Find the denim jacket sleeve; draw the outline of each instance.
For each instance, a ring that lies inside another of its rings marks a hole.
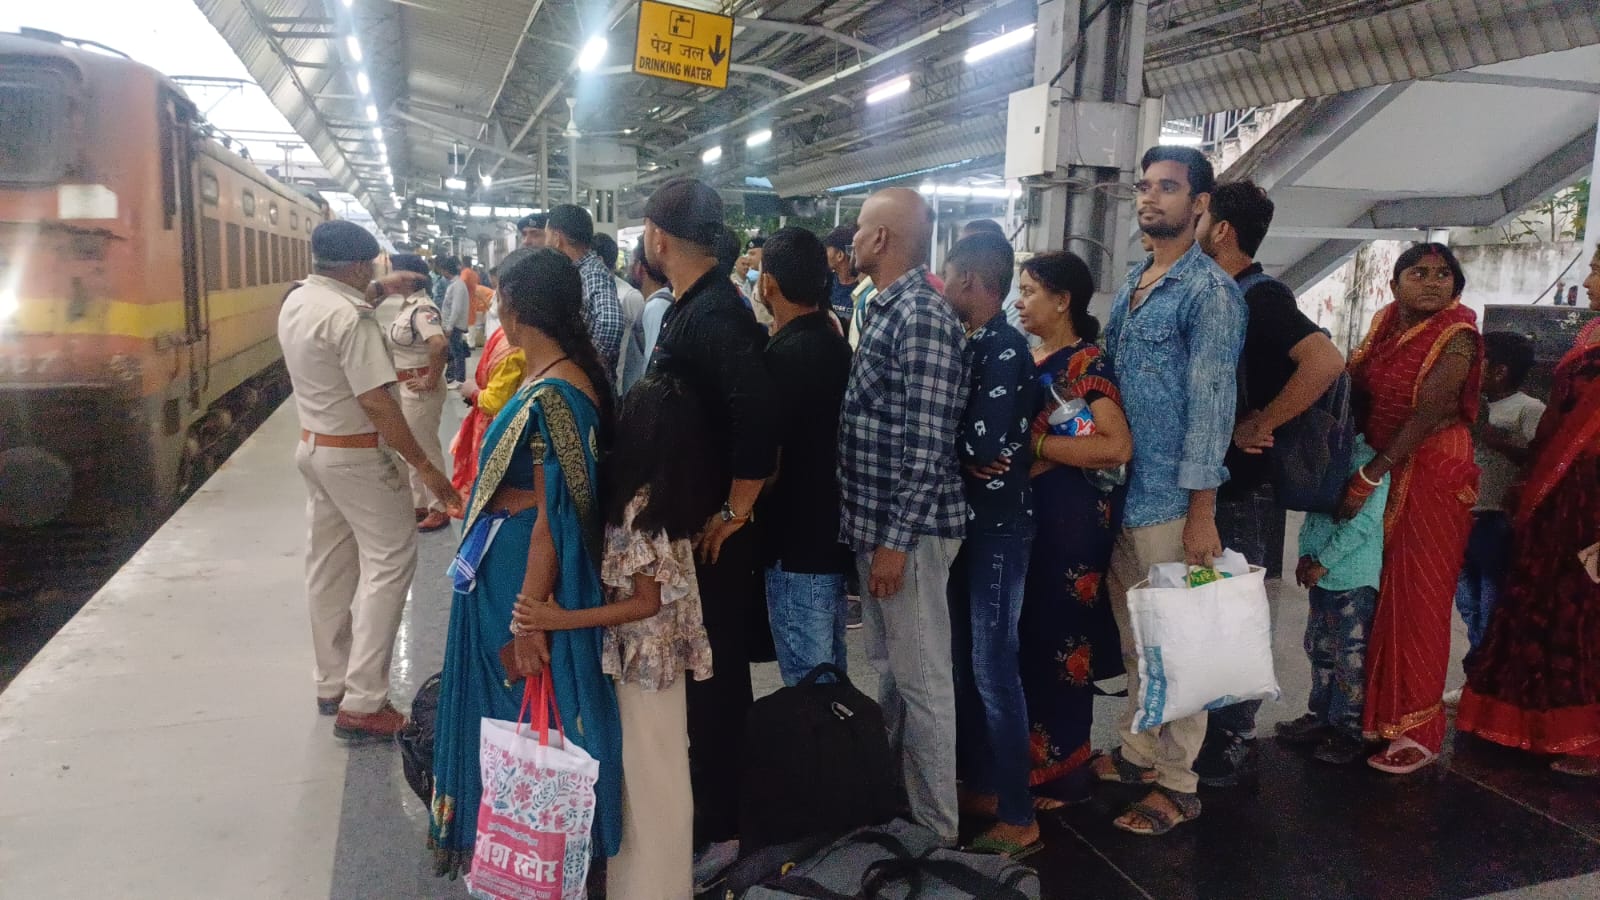
[[[1187,376],[1187,418],[1183,452],[1179,465],[1178,486],[1189,491],[1217,489],[1229,476],[1223,462],[1232,435],[1237,403],[1237,368],[1245,334],[1248,312],[1240,291],[1233,282],[1213,279],[1206,283],[1190,297],[1185,311],[1189,364]]]

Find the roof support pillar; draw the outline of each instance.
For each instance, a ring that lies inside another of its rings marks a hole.
[[[1071,249],[1085,259],[1102,290],[1094,305],[1104,311],[1133,258],[1131,185],[1142,147],[1159,133],[1159,100],[1146,110],[1141,79],[1148,0],[1046,0],[1038,5],[1034,87],[1012,95],[1012,112],[1008,118],[1007,177],[1026,177],[1029,200],[1027,250]],[[1040,112],[1032,116],[1017,109],[1029,96]],[[1043,157],[1024,162],[1031,149],[1036,154],[1043,140]]]
[[[1585,234],[1583,241],[1583,251],[1579,262],[1579,266],[1588,266],[1594,258],[1600,235],[1600,196],[1595,189],[1600,183],[1600,119],[1597,120],[1593,161],[1589,178],[1590,185]]]

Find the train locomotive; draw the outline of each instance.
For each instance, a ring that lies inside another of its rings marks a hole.
[[[0,496],[0,536],[47,526],[132,528],[158,521],[220,461],[222,441],[239,419],[286,395],[287,384],[275,331],[278,308],[291,282],[310,269],[310,231],[329,214],[319,196],[274,180],[210,136],[195,107],[178,86],[151,68],[43,33],[0,35]]]

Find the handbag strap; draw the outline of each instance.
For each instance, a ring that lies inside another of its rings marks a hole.
[[[539,677],[524,679],[524,690],[517,721],[518,728],[527,723],[540,735],[540,746],[549,746],[550,711],[555,708],[554,720],[558,735],[565,745],[564,727],[556,703],[553,688],[548,671]],[[536,695],[534,686],[537,681],[538,686]]]
[[[796,686],[810,686],[817,683],[822,675],[832,675],[836,683],[853,687],[845,672],[833,663],[824,662],[811,669]]]

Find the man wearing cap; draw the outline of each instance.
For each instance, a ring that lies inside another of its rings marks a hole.
[[[537,249],[546,247],[546,236],[545,231],[548,217],[542,213],[534,213],[522,218],[517,225],[522,247]]]
[[[446,393],[444,389],[444,369],[448,354],[448,343],[443,331],[440,312],[424,289],[418,288],[403,299],[385,334],[399,384],[399,402],[408,425],[430,462],[442,471],[445,467],[439,432]],[[426,533],[442,529],[450,522],[444,504],[429,493],[419,470],[409,466],[413,504],[419,531]],[[391,269],[397,272],[413,272],[426,277],[428,264],[418,255],[402,254],[391,257]]]
[[[709,521],[700,540],[697,572],[706,629],[715,661],[713,678],[688,683],[691,778],[695,800],[696,846],[707,847],[696,875],[708,876],[731,861],[737,850],[739,750],[746,713],[752,701],[748,638],[750,622],[764,620],[757,541],[747,526],[764,480],[775,472],[777,457],[775,393],[763,361],[765,331],[756,325],[716,258],[716,246],[724,229],[722,200],[707,184],[681,177],[665,183],[652,194],[645,209],[644,244],[647,261],[665,275],[676,299],[666,312],[650,367],[684,373],[704,394],[713,425],[713,442],[727,450],[725,458],[709,461],[725,467],[730,482],[722,510]]]
[[[384,295],[421,290],[425,279],[409,271],[397,272],[374,284],[372,278],[379,247],[373,236],[356,224],[338,219],[318,225],[311,238],[315,271],[283,300],[277,333],[292,382],[302,433],[295,457],[308,493],[307,591],[314,647],[317,706],[322,715],[336,715],[334,733],[342,739],[391,738],[405,721],[388,699],[389,671],[394,641],[416,565],[416,535],[408,486],[392,456],[396,452],[417,470],[425,486],[452,511],[462,505],[447,476],[423,453],[389,387],[397,378],[372,308]]]
[[[589,330],[591,339],[608,371],[616,372],[618,366],[625,323],[613,273],[591,247],[595,235],[592,216],[585,208],[571,204],[564,204],[551,209],[546,226],[546,245],[563,253],[577,266],[582,280],[583,294],[582,318]]]
[[[851,255],[853,241],[857,227],[854,223],[847,223],[835,227],[823,240],[830,271],[829,286],[829,301],[847,339],[851,337],[855,308],[853,294],[860,279]]]

